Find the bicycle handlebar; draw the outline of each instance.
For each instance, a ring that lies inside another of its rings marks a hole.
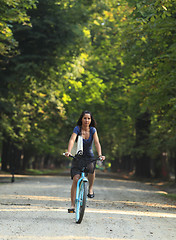
[[[69,157],[75,158],[73,155],[69,154]],[[65,156],[65,153],[62,154]]]
[[[93,160],[98,160],[103,161],[102,158],[103,157],[99,157]],[[68,156],[71,157],[74,159],[76,159],[76,157],[71,154]],[[65,156],[65,153],[62,154]]]

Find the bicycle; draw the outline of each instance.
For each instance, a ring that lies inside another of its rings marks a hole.
[[[79,160],[81,163],[81,168],[80,166],[81,174],[81,175],[77,183],[76,195],[75,204],[76,222],[76,223],[80,224],[82,222],[85,210],[87,198],[87,184],[88,180],[86,176],[86,171],[87,163],[83,161],[81,162],[81,155],[79,155],[80,160],[79,158],[78,162]],[[77,161],[77,156],[70,155],[69,157],[72,157],[75,161],[76,159]],[[94,161],[101,160],[101,158],[97,158],[99,159],[94,159],[92,162]],[[65,155],[64,153],[63,155]]]

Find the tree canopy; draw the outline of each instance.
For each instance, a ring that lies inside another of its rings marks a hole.
[[[176,167],[175,136],[176,98],[176,87],[175,83],[176,75],[175,63],[176,49],[175,27],[176,19],[176,2],[169,0],[156,1],[150,0],[139,1],[89,0],[83,1],[63,0],[5,1],[1,0],[0,11],[0,73],[1,77],[0,98],[0,130],[2,165],[2,169],[6,170],[15,163],[15,168],[19,170],[33,166],[44,166],[51,163],[58,167],[61,161],[60,155],[66,148],[69,137],[81,112],[86,109],[91,111],[98,123],[97,127],[103,151],[113,170],[123,169],[131,171],[135,170],[136,175],[142,177],[159,176],[168,177],[168,168],[172,173]],[[9,155],[5,154],[8,148]],[[12,155],[16,156],[10,161]]]

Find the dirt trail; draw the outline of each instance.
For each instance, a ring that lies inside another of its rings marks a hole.
[[[69,176],[44,176],[40,177],[26,176],[19,176],[13,184],[7,183],[0,184],[0,240],[73,240],[110,240],[108,239],[120,240],[124,239],[131,240],[158,240],[174,240],[176,236],[176,203],[167,199],[159,194],[159,190],[146,184],[134,181],[113,179],[114,178],[96,178],[94,189],[95,193],[95,198],[88,201],[85,215],[82,224],[75,224],[74,214],[68,214],[67,209],[70,205],[70,193],[71,181]]]

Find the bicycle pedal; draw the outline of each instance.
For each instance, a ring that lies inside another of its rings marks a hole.
[[[68,213],[75,213],[75,209],[68,209]]]

